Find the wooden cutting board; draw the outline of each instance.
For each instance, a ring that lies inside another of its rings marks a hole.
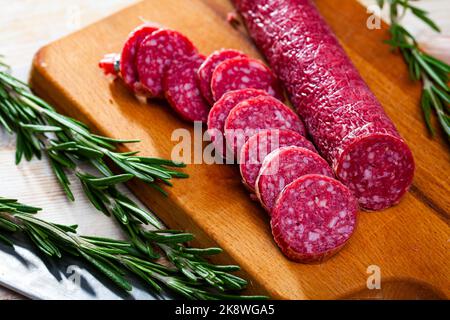
[[[166,199],[149,187],[136,181],[129,186],[137,196],[160,216],[169,227],[187,230],[197,235],[196,246],[221,246],[226,253],[217,258],[217,262],[235,263],[243,267],[242,275],[250,279],[249,293],[267,294],[274,298],[292,299],[369,298],[450,298],[449,255],[449,159],[448,147],[442,138],[429,139],[419,107],[420,86],[410,82],[405,66],[401,58],[391,53],[381,41],[387,37],[385,26],[382,30],[367,30],[365,9],[354,0],[317,0],[317,5],[338,36],[346,50],[413,150],[417,166],[415,180],[411,190],[398,206],[381,212],[361,213],[359,226],[353,238],[343,251],[328,261],[319,265],[305,265],[291,262],[282,255],[272,239],[268,217],[258,204],[251,200],[242,185],[237,166],[197,164],[189,165],[185,171],[191,175],[189,179],[175,181],[174,187],[167,189],[170,196]],[[234,30],[226,21],[226,14],[234,8],[225,0],[148,0],[126,9],[82,30],[42,48],[36,55],[31,76],[31,84],[38,94],[54,103],[62,112],[89,123],[96,132],[113,137],[138,138],[143,141],[136,145],[122,147],[123,151],[142,150],[144,155],[170,157],[172,149],[178,142],[170,140],[174,129],[184,128],[193,133],[192,125],[181,121],[164,102],[155,102],[148,105],[140,104],[119,81],[109,83],[97,67],[98,60],[106,53],[119,51],[129,32],[144,19],[158,22],[182,32],[192,39],[202,53],[206,54],[223,47],[239,49],[257,58],[261,58],[242,25]],[[367,281],[374,267],[381,273],[381,289],[368,290]]]

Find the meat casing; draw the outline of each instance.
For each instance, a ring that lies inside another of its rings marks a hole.
[[[353,191],[357,198],[361,207],[370,210],[380,210],[398,203],[411,184],[414,172],[414,162],[411,152],[380,104],[348,57],[331,30],[320,15],[313,3],[308,0],[235,0],[235,4],[245,20],[249,32],[265,55],[274,71],[285,86],[295,108],[305,122],[308,131],[319,151],[331,165],[339,179]]]

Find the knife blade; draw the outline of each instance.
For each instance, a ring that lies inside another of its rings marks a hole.
[[[0,284],[31,299],[42,300],[159,300],[175,299],[173,294],[166,292],[158,294],[153,293],[135,278],[128,278],[133,287],[132,291],[127,293],[116,286],[106,277],[89,265],[69,256],[65,256],[61,259],[51,258],[39,253],[37,249],[31,245],[21,236],[15,236],[16,245],[12,248],[0,242]]]

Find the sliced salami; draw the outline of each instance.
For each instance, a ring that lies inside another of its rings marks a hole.
[[[209,113],[207,122],[209,137],[210,135],[211,140],[215,147],[215,152],[221,156],[226,157],[226,147],[224,133],[224,128],[225,122],[231,110],[241,102],[245,100],[259,96],[266,96],[269,94],[265,91],[256,89],[243,89],[239,90],[231,91],[225,94],[214,104]],[[231,159],[235,159],[233,155]]]
[[[249,190],[253,192],[255,191],[255,184],[260,171],[263,160],[273,151],[281,147],[292,146],[302,147],[309,150],[316,152],[315,148],[311,142],[297,132],[289,130],[270,129],[268,130],[264,130],[252,136],[244,145],[241,151],[240,158],[240,171],[244,185],[246,185]]]
[[[189,58],[172,63],[165,73],[163,84],[164,94],[169,103],[176,112],[184,119],[188,121],[199,121],[206,122],[209,110],[209,107],[203,98],[198,87],[196,76],[198,68],[203,62],[205,57],[200,55],[196,55]]]
[[[305,135],[305,129],[303,123],[295,113],[288,107],[278,100],[271,96],[261,96],[245,100],[232,109],[227,118],[224,126],[225,130],[226,142],[229,148],[239,157],[241,148],[250,137],[262,130],[267,129],[278,129],[291,130],[297,132],[302,135]]]
[[[263,51],[271,66],[285,86],[295,108],[305,122],[309,134],[318,150],[332,166],[338,178],[353,191],[363,208],[369,210],[378,210],[387,208],[398,203],[412,183],[415,165],[411,151],[396,129],[394,125],[349,58],[311,0],[234,0],[245,21],[249,31],[257,44]]]
[[[256,194],[262,205],[270,214],[275,204],[277,198],[285,186],[301,176],[309,174],[318,174],[333,177],[333,171],[326,161],[321,156],[314,152],[304,148],[295,146],[289,146],[277,149],[268,155],[264,160],[255,184],[256,190]]]
[[[271,223],[273,236],[281,251],[291,260],[304,263],[321,262],[330,257],[341,249],[347,242],[353,234],[357,224],[357,214],[358,208],[357,201],[350,190],[337,180],[321,175],[311,174],[300,177],[284,188],[277,200],[272,212]]]
[[[244,58],[247,57],[245,54],[237,50],[231,49],[223,49],[214,52],[206,58],[206,59],[200,67],[197,74],[198,75],[199,87],[202,94],[205,99],[213,106],[214,100],[211,90],[211,81],[213,73],[215,69],[221,62],[238,57]]]
[[[137,55],[137,68],[139,79],[142,84],[152,97],[162,97],[163,92],[162,87],[162,82],[164,73],[173,62],[197,55],[197,50],[192,43],[187,37],[176,31],[164,29],[160,29],[145,37],[139,47]]]
[[[120,56],[120,70],[122,78],[126,85],[130,87],[134,91],[138,93],[145,94],[144,88],[140,85],[138,73],[137,68],[137,64],[136,57],[138,49],[140,45],[143,41],[146,36],[150,35],[154,32],[160,28],[155,24],[150,23],[146,23],[141,25],[136,28],[130,33],[126,42],[125,43]]]
[[[224,94],[227,92],[240,89],[250,88],[261,89],[267,91],[271,95],[283,101],[283,94],[279,83],[277,79],[270,69],[261,62],[257,60],[248,58],[235,58],[221,62],[215,69],[212,76],[211,85],[211,89],[213,96],[216,101]]]

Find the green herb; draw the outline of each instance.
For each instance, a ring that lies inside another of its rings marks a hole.
[[[450,89],[448,85],[450,69],[449,65],[421,51],[416,40],[401,24],[401,19],[405,13],[409,11],[435,31],[440,32],[439,28],[428,16],[427,12],[411,4],[412,0],[376,0],[382,9],[385,5],[389,5],[390,29],[391,39],[386,42],[394,49],[399,50],[408,66],[411,79],[415,81],[421,80],[423,84],[423,88],[421,101],[421,105],[427,127],[433,136],[435,131],[431,123],[431,117],[433,110],[437,117],[439,122],[447,137],[450,137],[450,117],[449,113]]]
[[[7,67],[0,69],[0,123],[8,132],[17,134],[16,162],[19,163],[24,157],[27,161],[34,157],[41,158],[42,154],[47,155],[55,175],[70,200],[74,199],[67,173],[74,173],[81,183],[85,193],[95,208],[108,216],[114,217],[128,236],[135,249],[150,259],[158,259],[161,251],[179,272],[183,280],[189,282],[223,291],[245,289],[247,282],[229,273],[238,270],[238,266],[223,266],[210,264],[204,257],[205,253],[216,254],[221,249],[191,249],[186,247],[184,243],[193,239],[193,235],[179,231],[166,230],[150,211],[141,208],[116,187],[120,184],[134,178],[139,179],[164,193],[159,183],[171,186],[171,178],[184,178],[188,176],[176,169],[184,167],[184,164],[163,159],[137,156],[137,152],[120,153],[115,150],[118,143],[133,142],[137,140],[112,139],[93,134],[85,124],[56,112],[53,107],[32,93],[28,86],[11,75]],[[113,173],[106,164],[105,159],[114,164],[118,170],[117,174]],[[92,169],[87,172],[80,168],[80,164],[86,164]],[[154,229],[150,231],[147,225]]]
[[[187,280],[181,277],[176,268],[147,260],[145,256],[135,249],[132,243],[113,239],[81,236],[76,233],[77,226],[65,226],[52,223],[39,219],[33,215],[41,209],[21,204],[13,199],[0,198],[0,241],[12,246],[15,240],[10,234],[19,232],[24,234],[35,244],[38,249],[48,256],[57,258],[61,258],[64,254],[69,254],[85,260],[106,276],[119,287],[126,291],[131,291],[132,287],[126,277],[127,274],[134,274],[147,284],[152,291],[161,292],[162,286],[188,299],[260,299],[265,297],[255,296],[239,296],[223,293],[216,290],[207,290],[195,279]]]

